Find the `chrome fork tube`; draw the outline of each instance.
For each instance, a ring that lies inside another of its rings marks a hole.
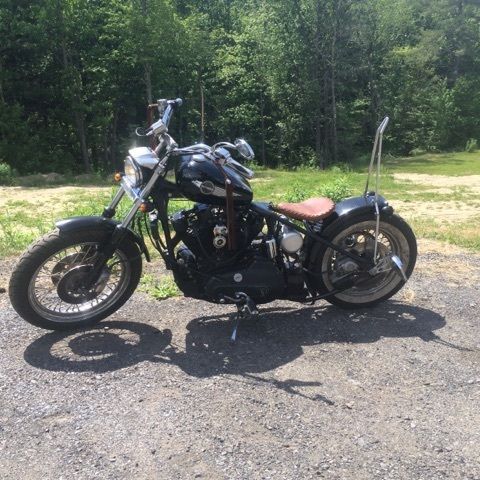
[[[123,197],[125,193],[125,191],[122,186],[120,186],[117,192],[112,200],[110,204],[107,208],[113,210],[115,210],[118,205]]]
[[[162,162],[156,167],[153,173],[151,178],[145,186],[139,193],[138,190],[131,188],[125,179],[122,179],[122,185],[129,195],[134,201],[134,203],[132,207],[124,218],[120,227],[127,228],[133,219],[137,211],[140,206],[145,200],[144,200],[149,194],[154,185],[158,179],[164,172],[165,168]]]
[[[116,212],[116,208],[119,203],[123,197],[125,193],[124,187],[120,186],[115,195],[108,206],[104,208],[102,215],[102,217],[110,219],[113,218]]]

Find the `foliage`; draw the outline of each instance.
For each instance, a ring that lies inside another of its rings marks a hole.
[[[7,164],[2,162],[0,162],[0,185],[8,185],[12,184],[14,175],[13,174],[12,168]]]
[[[305,188],[305,185],[302,186],[299,182],[295,182],[289,190],[285,194],[285,201],[294,203],[303,201],[310,197],[314,196],[314,192],[311,190]]]
[[[327,181],[318,188],[312,189],[307,188],[299,182],[295,182],[285,195],[285,200],[288,202],[300,202],[311,197],[326,197],[331,199],[335,202],[338,202],[352,195],[352,190],[349,179],[345,176],[341,176],[329,181]]]
[[[470,0],[323,0],[238,0],[220,1],[164,0],[100,1],[78,0],[27,2],[3,1],[0,6],[0,158],[22,175],[55,171],[71,175],[89,171],[110,172],[120,167],[126,148],[134,142],[143,143],[133,135],[134,128],[145,123],[145,105],[158,97],[183,97],[186,101],[174,119],[170,130],[181,146],[201,139],[209,143],[244,136],[254,145],[259,166],[322,168],[340,163],[350,165],[369,150],[376,125],[386,113],[391,117],[384,148],[397,154],[463,149],[469,139],[480,139],[480,3]]]
[[[162,276],[157,278],[152,275],[148,274],[144,274],[141,279],[140,284],[140,289],[157,300],[163,300],[172,297],[180,295],[181,293],[171,276]]]
[[[346,176],[341,176],[330,182],[322,185],[318,191],[319,196],[327,197],[331,199],[336,202],[338,202],[352,195],[352,190],[348,180]]]
[[[467,141],[465,149],[466,152],[471,152],[469,153],[475,152],[478,148],[478,143],[476,139],[472,139],[472,138]]]

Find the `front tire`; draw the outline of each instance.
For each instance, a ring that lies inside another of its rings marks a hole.
[[[110,315],[122,306],[135,290],[140,279],[142,268],[141,254],[136,244],[127,238],[122,241],[102,272],[96,284],[88,289],[82,285],[82,280],[92,266],[99,247],[109,239],[109,233],[103,230],[83,230],[64,232],[56,230],[46,235],[29,247],[19,260],[10,279],[9,290],[10,301],[18,314],[29,323],[42,328],[54,330],[66,330],[86,327],[96,323]]]
[[[393,268],[369,278],[368,273],[363,275],[365,279],[354,286],[339,293],[330,295],[325,298],[330,303],[346,308],[369,307],[389,298],[399,291],[405,283],[399,272]],[[407,223],[399,216],[395,215],[381,215],[380,220],[379,239],[377,259],[389,255],[397,255],[403,264],[407,279],[412,273],[416,262],[417,252],[416,240],[413,232]],[[368,256],[373,259],[373,251],[376,217],[372,214],[364,214],[351,218],[341,218],[326,228],[322,235],[333,243],[362,256]],[[335,290],[334,279],[349,260],[349,258],[318,242],[313,248],[309,264],[309,269],[313,274],[310,282],[318,294],[326,294]]]

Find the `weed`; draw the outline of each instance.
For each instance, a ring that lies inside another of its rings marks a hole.
[[[331,182],[324,184],[318,191],[320,196],[331,198],[334,202],[338,202],[352,195],[352,191],[347,177],[342,176],[337,178]]]
[[[307,189],[299,183],[295,182],[292,186],[286,193],[284,197],[287,202],[294,202],[292,203],[300,202],[312,196],[313,196],[313,192]]]
[[[163,276],[157,279],[153,276],[149,274],[144,274],[141,279],[140,284],[140,290],[146,293],[157,300],[163,300],[172,297],[180,295],[181,293],[171,276]]]
[[[472,138],[467,141],[465,149],[466,152],[475,152],[478,148],[478,143],[476,139],[475,139]]]
[[[351,190],[349,179],[345,176],[340,176],[328,182],[326,182],[317,189],[310,189],[299,183],[295,182],[292,186],[286,193],[284,197],[287,202],[300,202],[311,197],[319,196],[331,198],[333,201],[338,202],[351,195],[352,189]]]
[[[0,162],[0,185],[11,185],[13,182],[14,175],[12,170],[10,166],[9,165],[2,162]]]

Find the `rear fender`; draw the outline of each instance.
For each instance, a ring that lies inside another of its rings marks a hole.
[[[62,232],[68,232],[82,230],[92,230],[90,229],[103,230],[111,234],[112,234],[120,224],[120,222],[115,220],[98,216],[79,216],[56,221],[56,227]],[[128,239],[136,243],[148,262],[150,262],[150,256],[142,237],[141,237],[131,229],[126,229],[126,235]]]
[[[350,197],[336,204],[335,211],[328,217],[323,220],[323,224],[324,228],[331,224],[341,217],[346,218],[355,216],[366,213],[375,213],[375,195],[368,195],[366,196]],[[382,215],[392,215],[394,211],[385,198],[379,195],[378,198],[378,202],[379,210]]]

